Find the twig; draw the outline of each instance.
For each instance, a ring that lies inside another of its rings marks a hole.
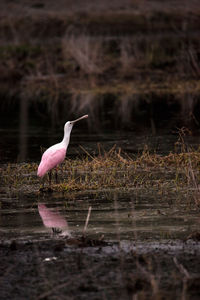
[[[188,272],[182,264],[178,263],[176,256],[175,258],[174,256],[173,260],[178,269],[179,269],[180,273],[182,273],[188,280],[190,277],[190,276]]]
[[[127,160],[122,157],[121,154],[121,149],[120,147],[118,153],[116,153],[118,158],[119,158],[119,160],[125,164],[127,164]]]
[[[94,160],[97,160],[91,155],[90,154],[85,148],[84,150],[84,146],[83,148],[80,144],[79,146],[88,156]]]
[[[92,207],[90,206],[88,210],[88,212],[85,224],[83,231],[83,235],[85,235],[87,228],[90,216]]]
[[[182,264],[178,263],[176,256],[175,258],[174,256],[173,260],[178,269],[179,269],[180,273],[184,274],[183,275],[183,282],[182,295],[181,299],[184,300],[186,300],[187,284],[189,278],[190,280],[190,276],[188,272],[184,267]]]
[[[112,148],[108,151],[109,152],[105,154],[108,156],[113,152],[114,152],[114,151],[116,148],[116,144],[114,144]]]

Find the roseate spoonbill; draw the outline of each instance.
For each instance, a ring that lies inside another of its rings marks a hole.
[[[64,136],[62,141],[52,146],[45,151],[42,156],[41,161],[38,168],[37,174],[39,177],[43,177],[46,173],[55,167],[59,164],[64,161],[66,154],[67,149],[70,139],[71,130],[72,130],[74,124],[79,121],[88,117],[88,115],[85,115],[73,121],[69,121],[65,123],[64,128]],[[50,183],[51,181],[51,174],[50,176]]]

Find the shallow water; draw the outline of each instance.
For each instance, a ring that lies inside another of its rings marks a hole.
[[[198,230],[199,224],[199,214],[183,204],[172,205],[164,200],[146,196],[136,195],[135,191],[123,192],[111,191],[99,192],[76,193],[66,196],[59,195],[53,196],[40,196],[36,199],[24,197],[14,198],[1,198],[0,230],[2,235],[6,238],[23,239],[29,239],[48,238],[61,235],[74,236],[83,234],[83,232],[89,208],[91,206],[91,213],[86,233],[93,238],[101,238],[103,235],[106,240],[112,240],[116,241],[123,240],[152,240],[185,238],[193,231]],[[53,234],[52,228],[56,228],[57,233]],[[41,211],[41,207],[45,210],[42,217]]]

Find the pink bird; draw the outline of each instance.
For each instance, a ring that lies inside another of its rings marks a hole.
[[[61,142],[54,145],[49,148],[43,153],[41,161],[38,168],[37,174],[39,177],[43,177],[46,173],[64,161],[66,154],[67,149],[70,139],[71,130],[72,130],[74,124],[78,121],[84,119],[88,117],[88,115],[85,115],[73,121],[69,121],[65,123],[64,128],[64,136],[62,141]]]

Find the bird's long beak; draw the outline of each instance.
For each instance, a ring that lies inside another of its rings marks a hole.
[[[69,121],[74,124],[75,123],[83,119],[88,118],[88,115],[85,115],[73,121]]]

